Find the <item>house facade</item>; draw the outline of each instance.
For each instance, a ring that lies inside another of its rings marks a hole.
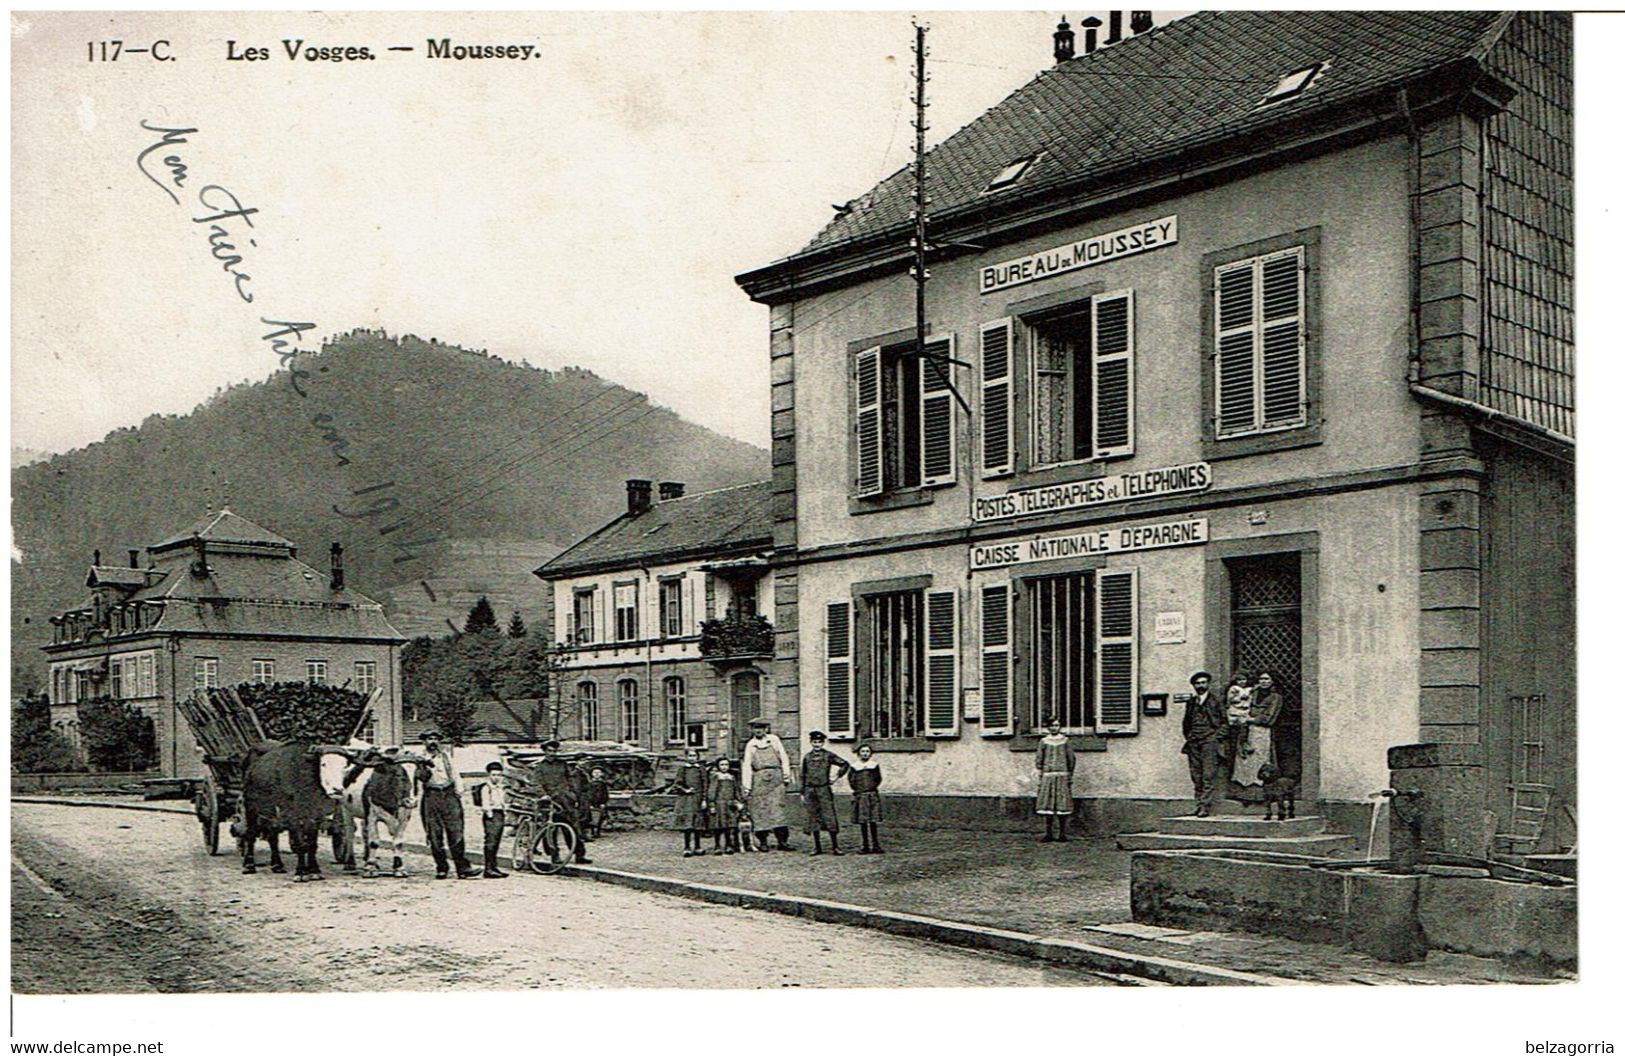
[[[1073,789],[1089,826],[1109,832],[1146,824],[1192,800],[1179,723],[1192,672],[1271,671],[1287,702],[1275,741],[1304,801],[1348,825],[1363,825],[1395,744],[1443,743],[1479,769],[1484,807],[1507,819],[1514,784],[1545,783],[1559,803],[1574,803],[1573,434],[1571,20],[1561,13],[1216,13],[1197,14],[1073,58],[1070,33],[1057,32],[1057,64],[930,152],[931,245],[924,340],[915,331],[910,172],[906,169],[846,206],[803,250],[737,280],[771,311],[774,550],[782,710],[844,742],[867,741],[884,754],[887,790],[902,808],[1002,827],[1031,810],[1034,745],[1045,717],[1058,716],[1081,754]]]
[[[175,537],[145,549],[145,564],[138,551],[129,551],[127,566],[103,564],[98,551],[87,577],[90,604],[52,617],[53,639],[46,651],[53,725],[75,738],[78,703],[103,696],[129,701],[154,719],[162,775],[193,778],[205,772],[194,738],[174,702],[198,689],[252,682],[303,681],[341,685],[366,693],[381,690],[370,733],[378,743],[399,743],[403,733],[399,660],[404,638],[389,624],[380,605],[344,584],[341,547],[334,543],[329,572],[323,573],[298,560],[294,543],[224,508]]]
[[[748,724],[757,714],[777,715],[771,617],[776,603],[769,566],[773,532],[767,483],[755,483],[691,495],[675,483],[630,480],[626,513],[535,570],[551,587],[555,634],[564,659],[560,683],[561,700],[573,716],[562,722],[571,738],[625,742],[658,751],[695,748],[708,756],[738,756],[748,735]]]

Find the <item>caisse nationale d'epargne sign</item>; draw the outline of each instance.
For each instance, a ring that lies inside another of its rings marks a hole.
[[[1149,497],[1206,490],[1212,483],[1211,467],[1206,461],[1175,466],[1149,469],[1097,478],[1016,490],[1003,494],[976,498],[973,510],[973,520],[979,523],[1062,511]]]
[[[1113,553],[1202,544],[1208,541],[1208,521],[1205,517],[1173,521],[1096,529],[1087,531],[1036,536],[972,546],[970,550],[972,571],[1062,559],[1088,557]]]
[[[1118,230],[1084,238],[1036,253],[980,268],[979,293],[985,294],[1173,244],[1178,240],[1178,215],[1170,215]]]

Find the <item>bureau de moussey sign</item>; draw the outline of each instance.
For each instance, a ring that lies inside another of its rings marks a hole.
[[[1206,517],[1034,537],[972,546],[970,552],[972,571],[1045,561],[1204,543],[1208,540],[1208,522]]]
[[[1178,242],[1178,215],[1170,215],[1118,230],[1084,238],[1036,253],[980,268],[979,292],[984,294],[1146,251]]]

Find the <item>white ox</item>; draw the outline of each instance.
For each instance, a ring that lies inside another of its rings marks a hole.
[[[338,799],[341,807],[334,818],[339,830],[339,859],[346,872],[356,872],[354,849],[355,821],[360,820],[364,853],[363,876],[376,877],[383,871],[374,856],[380,846],[376,826],[383,825],[393,852],[390,875],[404,876],[405,828],[418,802],[418,779],[410,769],[415,763],[398,760],[399,748],[377,749],[366,742],[353,738],[345,747],[354,753],[354,761],[341,756],[324,756],[321,762],[321,778],[324,791]]]

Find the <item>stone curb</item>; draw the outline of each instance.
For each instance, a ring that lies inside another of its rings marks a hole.
[[[712,903],[802,917],[814,921],[867,928],[957,947],[981,949],[1050,963],[1180,985],[1286,985],[1292,980],[1173,959],[1139,954],[1073,940],[1049,938],[973,924],[825,900],[658,877],[597,866],[568,865],[558,875],[575,876],[634,889]],[[13,802],[95,807],[191,815],[191,808],[152,804],[116,803],[64,797],[12,796]],[[484,867],[483,853],[471,849],[467,854],[471,863]],[[430,853],[426,845],[411,842],[406,849],[423,856]]]

